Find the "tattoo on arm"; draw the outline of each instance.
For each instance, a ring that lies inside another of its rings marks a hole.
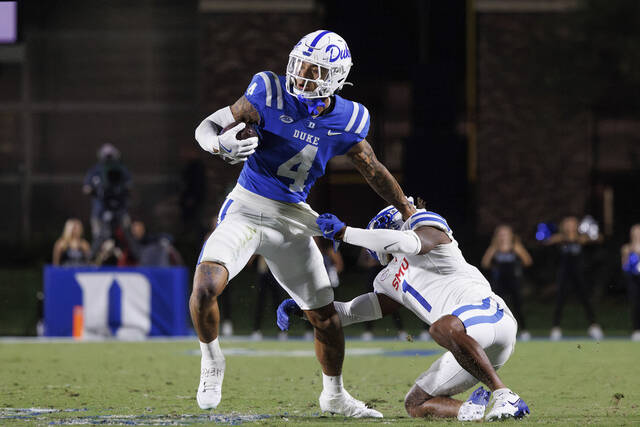
[[[253,106],[243,94],[234,104],[230,106],[231,111],[235,120],[240,121],[247,123],[252,123],[259,124],[260,120],[260,115]]]
[[[405,219],[414,212],[407,200],[400,186],[396,180],[383,164],[379,162],[369,143],[365,139],[351,149],[347,154],[356,168],[362,175],[368,183],[383,199],[392,204],[402,213]]]

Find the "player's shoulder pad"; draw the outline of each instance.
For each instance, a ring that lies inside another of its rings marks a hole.
[[[345,132],[355,134],[359,141],[365,139],[368,133],[370,125],[370,115],[368,109],[363,105],[357,102],[348,100],[343,98],[342,101],[344,104],[341,120],[343,128]]]
[[[255,74],[245,92],[244,95],[258,110],[265,108],[273,108],[281,110],[284,108],[283,94],[284,90],[280,79],[273,71],[262,71]]]
[[[422,226],[431,226],[439,229],[443,231],[449,235],[452,231],[447,222],[444,218],[435,212],[429,211],[422,209],[420,209],[410,217],[405,223],[407,225],[406,229],[410,230],[414,230]]]

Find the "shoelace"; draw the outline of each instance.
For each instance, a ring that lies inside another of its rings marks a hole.
[[[202,390],[203,392],[210,391],[219,391],[220,389],[219,384],[217,383],[209,383],[209,384],[205,381],[203,381]]]

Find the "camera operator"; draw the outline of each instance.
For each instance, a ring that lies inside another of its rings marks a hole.
[[[130,223],[128,212],[128,206],[131,184],[131,174],[121,161],[121,155],[118,149],[111,144],[107,143],[101,146],[97,154],[99,162],[89,170],[84,180],[83,189],[84,193],[92,196],[91,222],[92,236],[92,253],[94,257],[105,241],[112,239],[117,240],[119,235],[127,234]]]

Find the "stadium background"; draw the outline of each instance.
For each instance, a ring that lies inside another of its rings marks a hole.
[[[592,214],[606,233],[604,243],[588,249],[589,269],[597,308],[606,334],[610,329],[626,335],[629,321],[619,269],[619,248],[628,238],[628,226],[640,220],[637,185],[640,175],[640,79],[640,26],[640,5],[633,1],[512,0],[440,1],[215,1],[77,1],[19,2],[19,38],[16,44],[0,45],[0,191],[3,207],[0,211],[0,335],[31,335],[35,333],[35,294],[41,285],[42,265],[51,261],[51,248],[68,216],[81,217],[88,232],[89,200],[80,190],[84,174],[95,161],[96,149],[106,141],[118,146],[134,178],[131,216],[143,219],[151,230],[171,232],[188,266],[194,265],[201,244],[202,228],[207,226],[239,171],[202,152],[193,139],[193,130],[203,117],[240,96],[254,72],[267,69],[282,73],[289,50],[302,34],[324,27],[342,34],[349,44],[355,63],[349,78],[356,84],[343,94],[368,106],[374,120],[369,139],[378,155],[400,181],[407,193],[421,196],[451,223],[468,259],[477,265],[497,223],[512,224],[534,256],[535,266],[526,272],[527,312],[533,331],[548,329],[554,289],[554,250],[537,246],[534,237],[535,224],[541,220],[558,222],[562,216]],[[332,211],[353,224],[364,224],[383,204],[348,164],[336,159],[309,199],[317,211]],[[181,219],[179,200],[189,181],[184,171],[205,164],[204,186],[191,190],[205,194],[197,219],[188,223]],[[364,275],[353,267],[345,273],[338,298],[362,291]],[[237,306],[254,304],[250,287],[235,283]],[[566,323],[584,329],[581,311],[569,309]],[[251,285],[255,273],[247,271],[237,281]],[[356,253],[346,249],[347,265],[353,265]]]

